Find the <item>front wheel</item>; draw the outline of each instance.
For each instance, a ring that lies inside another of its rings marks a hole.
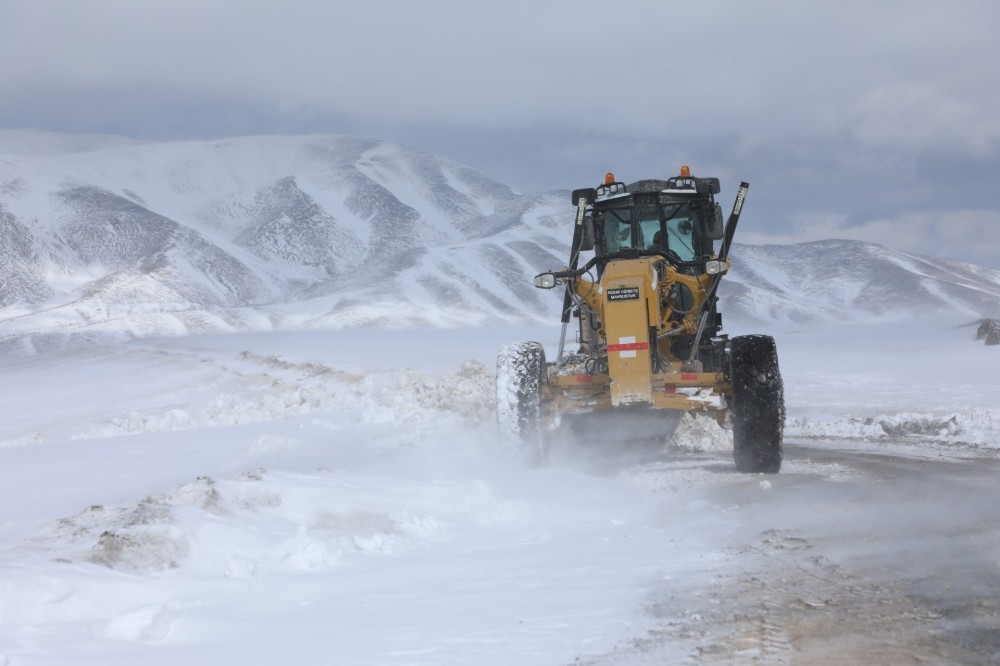
[[[536,342],[520,342],[501,345],[497,358],[496,383],[497,423],[501,435],[519,441],[531,458],[540,459],[546,455],[545,435],[542,420],[541,387],[548,382],[544,350],[541,344]]]
[[[734,436],[734,457],[737,470],[746,473],[777,473],[781,468],[784,418],[785,412],[782,381],[779,369],[776,345],[773,337],[762,335],[749,335],[734,337],[731,342],[730,364],[733,393],[732,411]]]

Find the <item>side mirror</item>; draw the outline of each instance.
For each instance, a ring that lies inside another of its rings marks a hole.
[[[713,208],[702,212],[702,220],[704,232],[706,237],[711,240],[719,240],[724,238],[724,223],[722,209],[720,204],[716,204]]]
[[[597,196],[597,192],[595,188],[585,188],[572,191],[571,202],[573,206],[578,206],[580,197],[585,199],[588,204],[593,204],[596,200]]]
[[[720,193],[720,182],[718,178],[710,177],[712,178],[695,178],[696,184],[696,190],[698,194],[710,194],[712,195]]]

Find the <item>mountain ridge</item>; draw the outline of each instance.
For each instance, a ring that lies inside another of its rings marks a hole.
[[[733,245],[734,268],[724,283],[728,289],[722,295],[723,308],[755,320],[805,320],[818,317],[849,320],[871,318],[899,319],[938,316],[946,314],[977,316],[999,310],[1000,271],[969,264],[898,251],[870,242],[829,239],[792,245]],[[777,284],[769,274],[773,265],[781,265],[786,282]],[[793,283],[786,278],[797,275],[805,277]]]
[[[214,141],[142,142],[121,137],[66,136],[0,131],[0,347],[37,349],[96,339],[250,329],[428,325],[448,326],[557,317],[561,297],[532,287],[532,275],[565,264],[573,219],[567,192],[520,194],[462,164],[378,139],[340,135],[238,137]],[[727,317],[753,321],[894,318],[952,315],[996,316],[1000,311],[1000,271],[898,252],[875,244],[832,240],[786,246],[733,246],[734,267],[720,287],[721,308]]]

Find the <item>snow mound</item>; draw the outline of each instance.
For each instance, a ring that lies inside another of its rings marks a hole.
[[[59,559],[84,561],[121,571],[135,573],[160,572],[178,568],[191,550],[189,537],[182,528],[176,525],[175,514],[182,507],[215,514],[223,513],[221,498],[213,480],[206,477],[201,477],[193,482],[179,486],[164,494],[146,497],[132,506],[109,508],[99,505],[91,506],[74,516],[59,520],[50,532],[49,538],[69,545],[72,550]]]
[[[327,474],[272,476],[262,469],[236,479],[219,481],[203,477],[163,494],[147,497],[130,506],[110,508],[96,505],[54,524],[46,535],[35,540],[35,546],[47,542],[49,551],[69,548],[55,559],[66,562],[87,562],[132,575],[160,575],[177,570],[235,578],[249,577],[265,571],[308,572],[330,570],[351,554],[388,555],[411,550],[441,530],[444,523],[434,515],[420,515],[408,510],[380,510],[378,500],[359,503],[351,486],[336,482]],[[134,623],[126,617],[111,632],[115,634],[130,633]]]
[[[666,445],[668,449],[679,451],[702,452],[730,452],[733,448],[733,436],[731,431],[727,431],[719,425],[714,415],[708,415],[684,412],[673,435]]]
[[[157,413],[145,413],[135,410],[93,426],[72,438],[85,439],[255,423],[321,412],[335,413],[356,423],[426,425],[440,422],[473,424],[492,421],[494,417],[493,373],[477,360],[467,360],[454,372],[435,377],[407,369],[364,374],[344,372],[316,364],[294,364],[275,357],[261,357],[244,351],[237,359],[251,366],[251,371],[241,370],[241,378],[205,405],[194,404]],[[261,440],[253,444],[256,449],[287,446],[288,442]]]
[[[153,641],[163,639],[168,635],[171,626],[170,615],[164,606],[157,604],[148,604],[119,614],[109,620],[99,632],[101,638],[132,641],[141,640]]]

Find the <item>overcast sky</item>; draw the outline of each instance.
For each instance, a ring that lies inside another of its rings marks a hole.
[[[969,261],[1000,269],[1000,6],[995,0],[754,1],[358,0],[347,2],[316,0],[0,0],[0,127],[118,133],[146,139],[211,138],[248,134],[355,133],[389,139],[460,161],[525,193],[596,185],[607,169],[625,181],[673,175],[684,162],[697,174],[719,176],[728,199],[742,178],[752,183],[738,241],[789,242],[827,238],[867,239],[903,250]]]

